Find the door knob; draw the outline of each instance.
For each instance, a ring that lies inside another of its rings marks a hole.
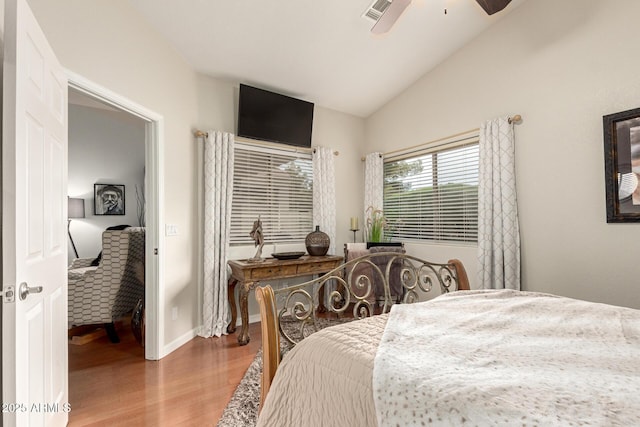
[[[19,294],[20,300],[25,300],[29,294],[34,293],[39,293],[43,291],[43,286],[29,287],[26,282],[22,282],[20,285],[19,290]]]

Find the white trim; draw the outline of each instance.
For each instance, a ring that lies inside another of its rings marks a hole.
[[[198,243],[197,276],[198,285],[197,302],[197,318],[200,323],[196,330],[201,331],[203,327],[203,318],[204,286],[204,232],[205,228],[204,219],[204,143],[197,143],[197,195]]]
[[[146,125],[145,162],[146,166],[145,181],[145,192],[151,197],[146,197],[147,203],[146,211],[147,239],[145,248],[147,265],[152,267],[145,269],[147,286],[145,286],[145,358],[149,360],[158,360],[167,354],[164,348],[164,338],[162,333],[164,329],[165,286],[164,275],[164,234],[160,231],[164,223],[163,210],[159,208],[164,205],[164,120],[161,118]],[[148,200],[154,200],[153,204],[149,206]]]
[[[195,328],[185,333],[171,342],[164,346],[161,358],[168,355],[190,341],[197,337],[197,330],[200,328]]]
[[[394,154],[384,155],[384,163],[390,162],[394,162],[409,158],[413,158],[433,153],[466,145],[474,144],[479,142],[479,135],[478,131],[474,131],[454,139],[450,139],[436,143],[428,144],[418,147],[414,147],[403,150],[396,150]]]
[[[313,153],[311,148],[307,149],[293,149],[289,146],[282,144],[272,144],[258,143],[244,140],[246,141],[235,141],[236,148],[237,148],[270,154],[285,155],[305,159],[311,159]]]
[[[258,313],[259,314],[254,314],[249,316],[249,324],[261,322],[260,314]],[[241,326],[241,320],[239,319],[237,323],[237,326]]]
[[[93,99],[97,99],[114,107],[136,116],[147,122],[145,129],[145,165],[146,169],[145,180],[146,201],[153,201],[147,204],[146,211],[146,224],[145,315],[146,319],[145,342],[145,358],[149,360],[158,360],[170,352],[164,344],[162,333],[164,329],[164,264],[161,260],[164,255],[164,235],[160,231],[163,220],[162,212],[164,188],[164,120],[162,116],[114,92],[69,70],[65,70],[67,75],[69,87],[79,91]],[[158,256],[153,255],[157,248]]]
[[[306,147],[290,145],[282,143],[272,142],[242,137],[235,135],[235,142],[250,145],[253,147],[261,147],[272,148],[281,151],[285,151],[297,153],[311,153],[314,148],[312,147]]]

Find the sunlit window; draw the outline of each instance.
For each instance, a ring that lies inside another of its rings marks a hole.
[[[401,240],[413,240],[471,242],[477,242],[478,228],[478,178],[479,154],[477,138],[463,145],[451,146],[433,150],[424,150],[387,159],[384,164],[384,212],[392,227],[392,239]]]
[[[249,235],[255,220],[260,216],[262,224],[265,242],[270,243],[302,242],[312,228],[312,195],[313,175],[311,153],[297,153],[290,150],[256,146],[237,142],[234,154],[234,175],[230,241],[232,245],[253,244],[253,240]]]

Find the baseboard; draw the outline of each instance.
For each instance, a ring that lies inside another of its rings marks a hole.
[[[161,359],[168,355],[182,346],[197,336],[197,332],[198,328],[195,328],[182,335],[166,345],[163,348],[162,354],[161,354],[159,359]]]
[[[198,327],[184,334],[165,346],[164,345],[163,351],[159,359],[163,358],[174,351],[194,338],[199,334],[196,332],[202,328]],[[253,323],[260,322],[260,314],[249,315],[249,323]],[[236,323],[237,328],[236,333],[239,333],[239,329],[241,325],[241,319],[238,319]]]
[[[261,321],[260,314],[258,313],[259,314],[250,315],[249,318],[249,323],[256,323]],[[241,321],[240,319],[237,323],[237,326],[241,326]]]

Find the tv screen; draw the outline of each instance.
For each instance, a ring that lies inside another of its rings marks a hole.
[[[314,104],[305,101],[246,85],[241,84],[239,94],[238,129],[237,134],[241,137],[281,143],[297,146],[310,147],[311,142]]]

